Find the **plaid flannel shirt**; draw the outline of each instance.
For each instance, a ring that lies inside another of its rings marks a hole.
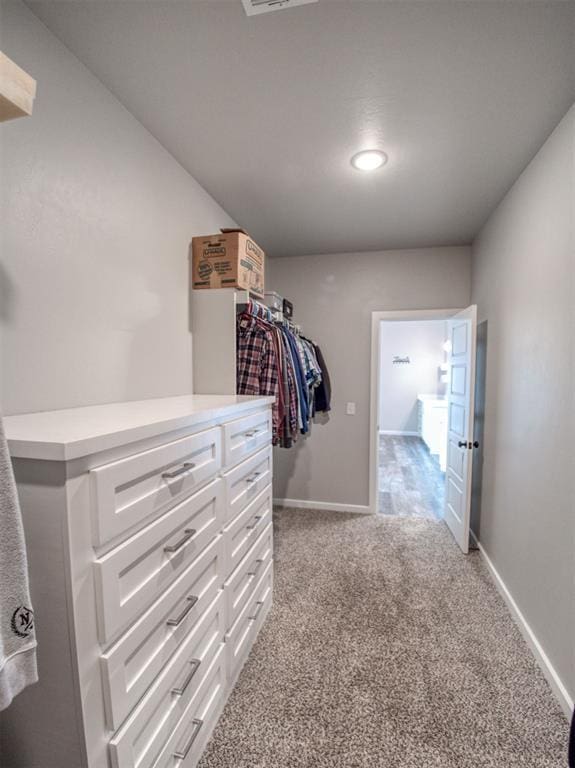
[[[274,443],[278,442],[283,414],[281,404],[283,400],[280,390],[280,369],[277,354],[277,348],[272,329],[268,330],[264,325],[251,315],[243,314],[238,317],[237,326],[237,394],[244,395],[267,395],[276,397],[272,407],[273,435]]]

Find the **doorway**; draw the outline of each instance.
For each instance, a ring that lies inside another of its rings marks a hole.
[[[447,382],[448,372],[447,355],[448,335],[447,320],[443,318],[428,320],[380,320],[379,336],[380,340],[378,410],[378,514],[427,518],[433,520],[441,520],[444,514],[445,498],[445,476],[447,456]]]
[[[446,522],[463,553],[469,551],[469,530],[473,450],[478,444],[474,437],[474,405],[476,334],[477,322],[475,305],[464,309],[372,312],[372,351],[370,449],[370,509],[374,514],[424,518]]]

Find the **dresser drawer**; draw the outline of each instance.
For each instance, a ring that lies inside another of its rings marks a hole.
[[[272,517],[272,486],[269,485],[238,515],[224,528],[224,540],[226,563],[226,576],[230,575],[238,565]]]
[[[269,446],[245,461],[224,475],[226,494],[226,503],[225,522],[230,522],[264,490],[272,482],[272,450]]]
[[[100,642],[106,643],[160,595],[179,574],[183,572],[221,528],[223,521],[223,488],[221,480],[216,480],[166,513],[161,517],[107,554],[94,562]]]
[[[224,595],[226,603],[226,620],[228,629],[233,625],[245,605],[249,600],[261,576],[265,571],[273,556],[273,527],[271,521],[271,509],[263,522],[265,527],[260,535],[242,561],[224,585]]]
[[[224,435],[224,464],[226,468],[230,468],[265,446],[272,443],[272,429],[271,410],[267,409],[225,424],[223,429]]]
[[[144,614],[117,643],[101,656],[101,663],[106,716],[110,729],[118,728],[130,711],[141,698],[166,663],[194,629],[199,619],[221,590],[224,554],[223,537],[218,536],[156,602]]]
[[[175,726],[200,688],[213,660],[221,649],[224,635],[224,609],[223,596],[221,592],[195,627],[186,637],[178,650],[171,659],[153,685],[122,727],[109,742],[110,757],[114,768],[133,766],[140,768],[151,768]]]
[[[225,646],[227,654],[228,682],[233,685],[237,678],[271,606],[273,590],[273,561],[271,561],[236,621],[226,636]]]
[[[185,437],[158,447],[94,469],[90,473],[92,485],[94,544],[100,545],[126,532],[146,524],[186,497],[190,495],[215,476],[221,467],[221,432],[218,427]]]
[[[226,660],[225,645],[222,644],[200,688],[189,704],[185,712],[167,741],[156,763],[153,768],[195,768],[211,734],[225,703],[227,690]],[[121,768],[134,768],[132,763]]]

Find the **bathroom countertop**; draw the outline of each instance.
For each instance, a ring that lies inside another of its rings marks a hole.
[[[436,395],[432,394],[418,394],[418,401],[424,402],[447,403],[447,399],[443,396]]]

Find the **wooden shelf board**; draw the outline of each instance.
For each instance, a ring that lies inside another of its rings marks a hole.
[[[36,91],[36,81],[0,51],[0,122],[31,115]]]

